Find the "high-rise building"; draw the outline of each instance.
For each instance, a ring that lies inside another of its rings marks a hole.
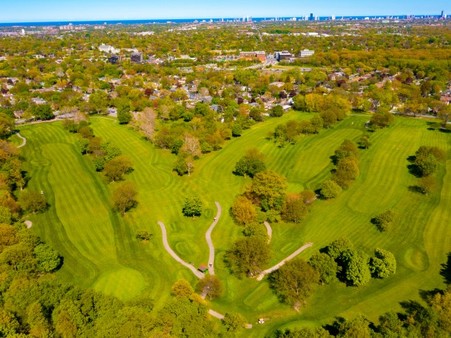
[[[314,21],[314,17],[313,13],[310,13],[310,15],[308,19],[310,21]]]

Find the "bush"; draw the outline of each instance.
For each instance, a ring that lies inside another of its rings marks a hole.
[[[183,215],[188,217],[201,216],[202,212],[202,202],[198,196],[192,196],[194,197],[186,198],[182,209],[182,211]]]
[[[371,221],[377,227],[379,231],[383,232],[388,231],[394,219],[395,215],[393,211],[389,210],[386,211],[373,218]]]
[[[33,252],[35,257],[36,257],[37,261],[38,268],[42,271],[47,272],[51,272],[57,269],[61,264],[61,258],[56,251],[46,244],[40,244],[35,247]]]
[[[46,199],[43,193],[40,193],[36,191],[29,191],[27,190],[22,192],[19,199],[19,203],[23,210],[34,213],[40,212],[44,211],[47,207],[47,204]]]
[[[331,180],[327,180],[321,185],[320,192],[322,198],[327,199],[331,199],[335,198],[341,193],[342,189],[335,181]]]

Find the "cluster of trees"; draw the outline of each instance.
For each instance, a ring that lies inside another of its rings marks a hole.
[[[449,279],[445,282],[449,285],[443,290],[438,289],[420,292],[423,301],[422,303],[412,300],[401,302],[402,312],[389,311],[380,316],[377,322],[373,322],[364,316],[359,315],[351,319],[339,318],[332,323],[316,328],[307,328],[276,330],[272,337],[279,338],[319,337],[323,338],[338,337],[448,337],[451,333],[451,287]],[[448,274],[450,270],[450,265],[444,267]]]
[[[409,157],[409,160],[412,164],[408,166],[411,173],[418,178],[418,183],[413,189],[423,194],[429,194],[434,188],[436,183],[436,179],[434,175],[437,171],[441,163],[445,162],[447,157],[445,151],[437,147],[433,146],[420,146],[420,148],[416,151],[415,156]]]
[[[384,232],[389,231],[394,221],[395,215],[395,213],[391,210],[387,210],[382,213],[378,215],[371,219],[371,223],[373,223],[377,228],[380,232]]]
[[[283,124],[278,125],[275,129],[272,136],[277,143],[281,146],[285,145],[286,143],[295,144],[300,135],[317,134],[323,127],[324,123],[322,117],[319,115],[315,115],[309,120],[295,121],[297,120],[291,120]]]
[[[287,185],[286,178],[271,170],[264,170],[254,174],[251,156],[259,164],[259,168],[263,167],[262,154],[252,149],[237,163],[237,167],[252,168],[253,179],[244,194],[237,196],[231,208],[231,214],[236,224],[243,226],[244,239],[238,240],[228,252],[225,259],[232,272],[239,276],[254,276],[260,272],[270,258],[270,249],[268,243],[267,233],[261,223],[267,220],[272,222],[282,220],[286,222],[299,223],[307,214],[309,205],[316,199],[316,194],[312,191],[306,190],[299,193],[293,193],[287,194]]]
[[[162,309],[154,310],[152,299],[145,295],[126,302],[89,290],[83,290],[60,281],[54,272],[61,267],[62,259],[53,249],[43,243],[28,230],[9,225],[0,224],[0,268],[2,275],[0,286],[0,337],[20,337],[24,336],[43,337],[115,337],[172,336],[213,337],[241,330],[244,322],[239,316],[229,314],[222,325],[209,317],[205,301],[195,293],[187,282],[177,282],[173,287],[173,296],[166,303]]]
[[[79,120],[75,120],[67,119],[63,121],[64,128],[73,133],[77,133],[79,137],[78,143],[81,154],[89,154],[96,170],[103,173],[108,182],[118,182],[115,186],[112,196],[112,202],[114,209],[123,214],[137,205],[136,197],[137,193],[135,186],[130,182],[122,182],[125,174],[132,172],[132,164],[129,158],[121,154],[120,149],[109,143],[102,142],[101,138],[94,135],[94,133],[87,120],[81,115]]]
[[[333,172],[332,178],[322,183],[320,190],[321,196],[325,199],[331,199],[337,197],[343,189],[347,189],[350,185],[358,176],[360,172],[359,170],[358,159],[359,152],[355,143],[349,140],[344,140],[338,149],[336,149],[334,154],[332,157],[332,161],[335,165]]]
[[[396,272],[396,260],[393,254],[386,250],[379,248],[375,249],[374,256],[368,256],[364,251],[354,248],[351,242],[346,239],[338,239],[310,258],[309,262],[318,272],[321,283],[328,284],[337,279],[351,286],[359,286],[367,284],[371,278],[386,278]]]

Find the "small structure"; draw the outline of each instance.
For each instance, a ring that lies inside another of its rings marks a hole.
[[[266,62],[266,53],[263,51],[254,51],[246,52],[242,51],[241,53],[240,51],[240,59],[245,60],[254,61],[252,60],[257,60],[263,63]]]
[[[203,273],[206,273],[208,270],[208,266],[205,264],[201,264],[200,266],[199,264],[198,271],[199,271]]]
[[[132,53],[131,57],[131,61],[135,63],[142,63],[143,61],[143,57],[141,53],[135,52],[136,53]]]
[[[304,49],[305,50],[301,50],[300,55],[301,58],[308,57],[312,56],[312,54],[313,56],[315,52],[314,50]]]
[[[290,60],[294,57],[293,56],[290,52],[286,51],[278,51],[280,52],[275,52],[274,56],[275,58],[278,62],[285,60]]]

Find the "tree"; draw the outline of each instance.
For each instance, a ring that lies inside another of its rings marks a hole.
[[[419,192],[425,195],[427,195],[432,192],[435,188],[436,184],[436,179],[432,176],[427,176],[419,178],[417,187]]]
[[[389,230],[394,220],[395,215],[393,211],[391,210],[387,210],[371,219],[373,220],[370,221],[377,227],[380,232],[384,232]]]
[[[342,143],[339,148],[335,150],[334,159],[335,164],[339,163],[340,161],[341,160],[345,158],[350,157],[358,158],[359,151],[355,143],[348,139],[345,139]]]
[[[136,197],[137,193],[135,186],[130,182],[124,182],[116,187],[113,193],[112,197],[112,201],[114,208],[122,214],[122,215],[137,205]]]
[[[310,258],[309,263],[319,274],[319,279],[322,284],[328,284],[335,280],[338,271],[338,267],[336,261],[332,257],[325,253],[317,253]]]
[[[308,211],[307,207],[304,202],[304,201],[299,194],[290,194],[286,196],[285,201],[283,205],[281,215],[283,220],[287,222],[291,222],[298,223],[305,217]]]
[[[37,260],[37,265],[40,270],[46,272],[51,272],[55,270],[60,267],[61,263],[61,258],[57,252],[52,248],[46,244],[39,244],[34,248],[33,253]]]
[[[226,253],[225,259],[232,272],[239,276],[245,275],[251,277],[261,272],[264,265],[269,261],[270,255],[269,247],[267,241],[258,237],[247,237],[236,242],[235,242],[231,250]]]
[[[368,149],[371,145],[371,141],[370,143],[369,136],[367,135],[362,135],[357,142],[357,143],[361,149]]]
[[[119,110],[117,114],[117,117],[119,124],[128,124],[132,119],[132,115],[129,111],[123,110]]]
[[[344,276],[348,284],[355,286],[361,286],[367,284],[371,278],[371,274],[368,263],[369,263],[369,258],[364,252],[351,249],[343,252],[342,255],[343,266]]]
[[[19,203],[23,209],[29,212],[35,213],[44,211],[47,207],[47,204],[46,199],[43,193],[40,193],[36,191],[28,190],[24,190],[20,195],[19,199]]]
[[[358,165],[358,160],[354,157],[348,157],[341,159],[338,163],[336,170],[334,174],[333,179],[340,187],[344,189],[348,188],[351,183],[357,178],[360,172]]]
[[[370,125],[375,128],[383,128],[387,127],[391,124],[393,123],[394,119],[393,115],[391,113],[387,112],[377,112],[375,113],[374,113],[370,120]]]
[[[234,173],[241,176],[247,175],[252,178],[258,173],[263,171],[267,168],[264,162],[264,156],[259,150],[255,148],[250,148],[246,153],[236,164]]]
[[[270,279],[270,283],[275,292],[283,302],[293,305],[297,308],[304,303],[314,290],[319,281],[319,273],[310,265],[302,259],[296,259],[291,261],[290,261],[271,274]]]
[[[323,182],[320,188],[320,193],[323,199],[331,199],[335,198],[341,193],[342,189],[335,181],[331,180],[326,180],[328,181]]]
[[[255,207],[250,200],[243,196],[238,196],[235,200],[231,210],[232,211],[232,215],[234,219],[237,223],[241,225],[245,225],[250,224],[256,221],[257,215],[257,211]]]
[[[191,196],[193,197],[186,198],[183,206],[182,211],[183,215],[189,217],[200,216],[202,213],[202,202],[198,196]]]
[[[94,113],[98,113],[102,114],[106,113],[108,105],[108,95],[102,90],[97,90],[89,96],[89,110]]]
[[[284,111],[282,106],[278,105],[275,105],[270,111],[270,116],[273,117],[279,117],[283,116]]]
[[[142,112],[138,113],[137,117],[136,118],[136,124],[139,129],[144,135],[148,140],[152,140],[155,131],[156,119],[157,115],[155,111],[152,109],[148,107],[146,107]]]
[[[181,279],[174,283],[174,284],[171,289],[171,294],[176,297],[179,298],[184,298],[189,299],[194,292],[194,291],[190,284],[185,279]]]
[[[253,195],[260,201],[260,205],[263,210],[266,211],[273,209],[278,210],[281,208],[285,197],[287,185],[286,178],[280,175],[273,171],[269,170],[265,170],[256,174],[253,179],[252,184],[250,190]]]
[[[38,119],[43,120],[50,120],[54,118],[55,117],[52,111],[52,109],[50,105],[46,104],[41,104],[43,105],[37,105],[33,106],[32,112],[34,116]]]
[[[396,272],[396,267],[397,265],[395,256],[389,251],[377,248],[375,251],[375,256],[370,258],[369,264],[371,273],[374,278],[379,278],[383,279],[388,277]]]
[[[183,144],[180,150],[181,153],[184,154],[191,156],[194,159],[199,158],[201,154],[201,149],[200,144],[198,138],[187,133],[184,137]]]
[[[8,138],[6,137],[10,136],[14,129],[15,125],[14,119],[10,117],[3,113],[0,113],[0,138],[3,139]]]
[[[132,170],[132,166],[131,162],[128,157],[124,156],[117,156],[105,164],[103,171],[105,176],[109,182],[122,180],[124,174],[128,173]]]
[[[432,174],[437,170],[438,166],[438,162],[436,158],[436,157],[429,153],[430,154],[427,154],[416,156],[415,161],[414,163],[418,171],[418,174],[422,177],[426,177]]]
[[[225,313],[223,320],[222,318],[222,323],[225,328],[227,332],[234,333],[238,331],[244,327],[245,323],[245,319],[240,314],[236,313]]]
[[[205,277],[199,280],[197,284],[196,289],[199,293],[204,294],[211,300],[215,299],[221,296],[223,291],[223,289],[221,281],[214,275],[206,275]]]

